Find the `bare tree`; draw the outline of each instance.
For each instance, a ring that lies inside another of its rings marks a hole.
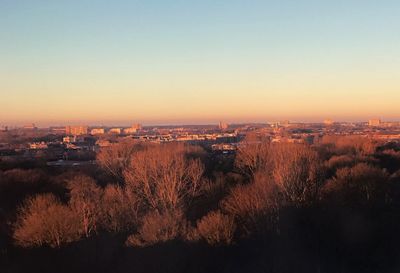
[[[128,168],[125,170],[124,174],[127,187],[141,197],[148,207],[152,209],[171,209],[180,207],[183,203],[188,202],[198,193],[202,179],[203,167],[199,159],[189,159],[185,157],[188,150],[186,146],[179,144],[170,144],[166,145],[149,146],[145,149],[137,152],[133,155]]]
[[[318,156],[319,155],[307,145],[291,144],[280,144],[278,145],[274,145],[271,153],[273,165],[272,177],[278,187],[283,194],[286,200],[294,204],[301,204],[316,198],[323,178],[322,171],[322,165]]]
[[[327,135],[322,138],[322,144],[327,145],[333,145],[336,150],[335,152],[339,154],[352,154],[361,156],[365,156],[374,153],[379,144],[377,141],[368,137],[358,136],[357,135],[343,136]]]
[[[278,187],[286,201],[299,204],[316,197],[322,178],[322,168],[318,154],[307,145],[283,143],[271,144],[267,142],[243,145],[239,150],[236,160],[236,166],[249,176],[254,179],[255,175],[261,175],[271,179]]]
[[[79,240],[80,236],[79,227],[79,221],[77,217],[69,207],[61,204],[55,196],[50,194],[45,194],[43,195],[39,195],[33,198],[29,198],[19,212],[17,221],[15,227],[14,238],[17,244],[24,247],[35,247],[44,245],[48,245],[52,247],[59,247],[64,244]]]
[[[386,202],[386,197],[388,189],[388,175],[385,171],[373,166],[364,163],[360,163],[354,166],[338,169],[334,178],[328,181],[323,188],[321,194],[324,199],[333,202],[347,205],[352,204],[356,205],[361,204],[365,204],[373,202],[379,202],[383,203]]]
[[[111,145],[112,146],[102,148],[97,155],[97,161],[100,166],[108,173],[118,180],[117,181],[122,183],[123,179],[123,171],[130,165],[132,155],[137,151],[142,149],[142,144],[132,141],[124,141],[119,143]]]
[[[139,216],[140,209],[140,205],[139,198],[133,193],[120,186],[110,185],[105,188],[101,203],[102,209],[102,226],[107,230],[115,232],[127,231],[132,229],[137,224]]]
[[[73,211],[75,211],[79,218],[80,219],[82,232],[87,238],[94,232],[96,232],[99,223],[101,211],[100,207],[101,203],[102,190],[97,186],[95,181],[91,178],[86,176],[78,176],[69,181],[68,186],[70,190],[70,200],[69,204]]]
[[[247,236],[253,233],[261,234],[275,228],[278,220],[279,202],[277,188],[274,182],[268,177],[260,173],[255,175],[254,179],[251,183],[244,185],[239,185],[233,189],[229,195],[220,203],[223,211],[234,217],[239,225],[242,233]]]
[[[242,173],[250,177],[254,177],[257,172],[267,172],[271,170],[272,166],[270,155],[271,145],[269,142],[263,141],[264,142],[258,141],[251,142],[249,141],[244,141],[239,148],[237,154],[236,158],[235,165]]]

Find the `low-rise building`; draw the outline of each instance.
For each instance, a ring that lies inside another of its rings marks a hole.
[[[109,133],[114,134],[121,134],[122,130],[121,128],[111,128],[109,131]]]
[[[63,143],[80,143],[84,142],[84,137],[73,135],[75,136],[69,136],[63,137]]]
[[[134,134],[139,130],[133,127],[130,128],[126,128],[122,131],[126,134]]]
[[[93,135],[100,135],[105,133],[105,129],[103,128],[93,128],[92,130],[91,128],[90,134]]]
[[[32,149],[47,149],[48,147],[48,145],[44,142],[33,142],[35,143],[30,143],[29,145],[31,150]]]

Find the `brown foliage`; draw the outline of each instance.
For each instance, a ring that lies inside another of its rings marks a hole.
[[[201,219],[197,224],[197,232],[201,238],[205,240],[209,244],[214,246],[217,245],[229,245],[232,243],[236,227],[235,223],[233,218],[229,216],[223,214],[219,211],[213,211],[208,214]]]
[[[17,245],[25,247],[33,247],[45,245],[53,247],[60,247],[61,245],[75,241],[80,238],[79,227],[79,221],[76,216],[70,208],[61,204],[52,194],[46,194],[44,195],[39,195],[33,198],[28,199],[25,204],[21,209],[19,213],[17,222],[15,227],[14,238]]]

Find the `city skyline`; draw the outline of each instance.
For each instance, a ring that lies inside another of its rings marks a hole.
[[[295,121],[320,122],[327,118],[339,121],[366,121],[372,118],[393,121],[400,119],[398,103],[400,99],[400,38],[398,31],[400,24],[400,3],[390,0],[379,4],[373,1],[337,1],[329,3],[318,1],[251,1],[203,1],[195,3],[191,1],[120,1],[111,3],[104,1],[20,1],[1,1],[0,9],[0,124],[19,125],[33,122],[41,126],[72,124],[129,124],[132,120],[147,124],[216,124],[220,121],[233,122],[262,122],[287,119]]]
[[[371,124],[375,122],[382,123],[400,123],[400,119],[382,119],[379,117],[373,117],[368,119],[360,119],[334,120],[330,118],[322,120],[317,119],[313,120],[286,119],[280,118],[265,120],[212,120],[203,122],[199,121],[190,122],[178,121],[162,122],[154,120],[145,122],[133,123],[137,121],[128,120],[118,121],[95,121],[81,120],[60,122],[58,121],[46,123],[40,121],[36,122],[3,123],[0,123],[0,128],[10,127],[11,128],[40,128],[59,127],[82,126],[86,126],[92,128],[130,128],[138,125],[150,127],[164,126],[168,127],[191,126],[214,126],[218,127],[222,124],[231,125],[248,125],[252,124],[257,125],[261,125],[281,123],[296,124],[323,124],[327,125],[351,123],[357,124],[358,123]]]

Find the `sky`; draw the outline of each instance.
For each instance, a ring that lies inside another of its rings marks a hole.
[[[225,122],[261,122],[286,119],[297,121],[320,121],[326,118],[337,120],[364,120],[377,117],[387,120],[400,120],[400,1],[396,0],[274,0],[115,0],[111,1],[93,0],[0,0],[0,124],[14,124],[35,123],[43,126],[61,124],[127,124],[139,122],[146,124],[191,124]]]

